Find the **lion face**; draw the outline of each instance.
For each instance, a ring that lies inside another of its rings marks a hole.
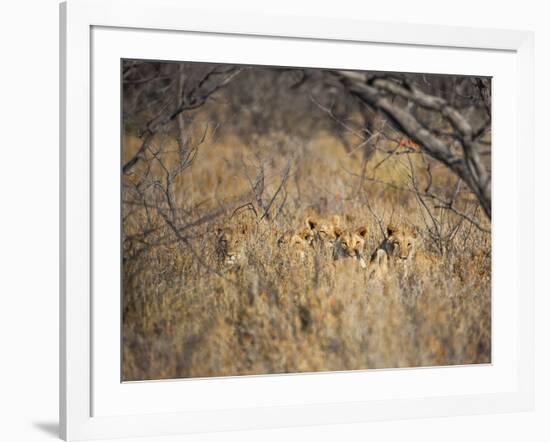
[[[388,251],[390,255],[397,259],[406,260],[413,256],[415,252],[418,238],[417,232],[415,228],[406,225],[402,226],[388,225],[387,230],[387,237]]]
[[[314,234],[312,230],[308,228],[305,228],[294,231],[289,231],[285,233],[278,239],[277,243],[279,247],[285,247],[291,252],[303,259],[307,256],[308,250],[312,245],[314,238]]]
[[[236,227],[224,226],[217,229],[216,246],[216,253],[218,257],[225,265],[231,266],[240,262],[244,255],[244,247],[247,231],[246,226]]]
[[[335,243],[335,248],[338,252],[340,256],[347,257],[356,257],[357,255],[362,253],[364,246],[364,238],[355,232],[354,231],[346,230],[341,233],[338,237]]]
[[[340,227],[340,218],[337,214],[328,219],[313,217],[308,217],[306,220],[307,227],[314,233],[314,238],[323,244],[328,245],[333,245],[336,240],[338,236],[337,232]]]
[[[341,231],[338,227],[335,231],[337,238],[334,245],[334,253],[335,259],[344,258],[353,258],[359,260],[363,267],[365,264],[363,253],[365,245],[365,239],[367,230],[364,226],[358,229],[348,230]]]
[[[278,246],[302,247],[308,246],[312,245],[314,237],[314,233],[308,229],[301,229],[294,231],[288,231],[281,236],[279,238],[277,242]]]
[[[314,232],[307,228],[303,228],[293,233],[290,239],[290,246],[301,247],[311,246],[313,242],[314,236]]]

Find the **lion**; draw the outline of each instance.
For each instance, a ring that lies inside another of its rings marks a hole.
[[[382,275],[387,274],[390,268],[402,270],[403,276],[407,276],[413,265],[416,271],[423,272],[430,271],[436,262],[435,257],[427,254],[419,249],[420,240],[417,228],[406,224],[399,225],[389,224],[386,229],[385,238],[372,254],[370,259],[369,266],[371,269],[371,274],[378,275]]]
[[[286,232],[278,238],[277,243],[278,247],[287,247],[291,251],[303,259],[307,256],[308,249],[312,247],[314,238],[314,232],[308,227],[307,227],[296,230],[291,230]]]
[[[350,258],[358,261],[361,267],[365,269],[367,266],[364,256],[365,239],[367,234],[367,228],[363,226],[356,229],[349,229],[343,230],[337,226],[334,232],[336,236],[336,240],[334,242],[333,256],[335,261],[342,259]]]
[[[329,248],[333,246],[338,236],[337,232],[341,232],[341,221],[339,215],[334,215],[329,218],[319,218],[314,215],[307,217],[306,223],[310,230],[314,232],[314,241],[317,243]]]
[[[216,234],[216,240],[215,251],[219,261],[229,267],[241,264],[245,256],[245,242],[249,232],[246,225],[232,226],[226,226],[218,227]]]

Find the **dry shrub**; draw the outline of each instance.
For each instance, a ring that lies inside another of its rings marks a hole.
[[[359,186],[360,157],[348,154],[338,142],[323,134],[301,148],[302,155],[293,157],[292,174],[285,186],[286,201],[277,215],[259,220],[263,211],[256,205],[258,216],[242,216],[226,209],[222,215],[186,231],[186,243],[176,236],[159,212],[124,204],[123,323],[123,380],[133,380],[261,374],[486,363],[491,361],[490,235],[462,223],[444,253],[435,249],[425,229],[425,219],[413,194],[371,182]],[[339,213],[349,225],[368,225],[366,250],[371,253],[381,241],[381,231],[373,211],[386,221],[402,219],[421,227],[425,250],[438,254],[437,266],[428,273],[413,272],[405,278],[398,275],[384,280],[367,280],[365,271],[354,261],[333,261],[330,251],[312,247],[303,260],[276,242],[283,229],[303,227],[305,215],[312,210],[324,214]],[[202,148],[191,170],[175,184],[176,204],[194,219],[250,191],[250,182],[261,163],[265,176],[265,195],[274,195],[288,156],[261,157],[272,148],[268,139],[259,140],[260,151],[239,144],[237,139],[223,139]],[[215,227],[238,222],[249,225],[244,247],[244,258],[238,265],[227,267],[215,254]],[[377,169],[380,178],[403,184],[403,175],[394,176],[404,163],[401,157],[391,158]],[[125,201],[132,199],[132,190],[124,190]],[[435,179],[445,180],[443,173],[437,170]],[[139,234],[151,228],[155,231],[145,236]],[[285,149],[293,144],[288,139]]]

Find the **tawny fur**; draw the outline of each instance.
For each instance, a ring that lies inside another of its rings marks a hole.
[[[333,256],[335,260],[348,259],[352,259],[357,260],[362,268],[366,268],[367,266],[364,256],[365,238],[368,230],[364,227],[359,227],[361,228],[343,230],[339,228],[335,228],[336,239],[334,243]]]
[[[338,236],[337,233],[341,225],[341,221],[339,215],[334,215],[329,218],[321,218],[314,216],[309,216],[306,220],[306,222],[309,227],[314,233],[314,242],[325,247],[332,247]]]
[[[423,273],[430,272],[436,262],[435,257],[419,249],[421,241],[416,228],[407,224],[395,225],[397,224],[388,224],[386,231],[386,236],[379,246],[375,250],[371,256],[369,266],[373,275],[386,275],[392,269],[402,271],[403,276],[407,276],[412,270]]]
[[[246,226],[242,225],[243,226],[227,226],[219,227],[216,232],[216,241],[215,248],[216,254],[220,262],[227,266],[234,266],[242,263],[244,258],[244,249],[246,237],[249,232]]]
[[[285,247],[293,254],[303,259],[306,257],[313,244],[314,237],[314,233],[308,226],[300,229],[287,231],[279,237],[277,243],[279,247]]]

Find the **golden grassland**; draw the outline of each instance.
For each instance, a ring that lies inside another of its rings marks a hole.
[[[427,215],[410,188],[410,168],[418,166],[417,180],[425,180],[419,155],[394,155],[384,161],[383,153],[376,153],[364,166],[360,152],[346,151],[340,142],[325,134],[307,142],[273,134],[247,146],[231,135],[203,142],[192,165],[173,182],[179,224],[187,242],[179,241],[153,204],[138,205],[132,186],[144,172],[143,162],[133,175],[124,178],[123,205],[123,381],[135,380],[261,374],[486,363],[491,362],[491,236],[441,208],[433,212],[443,228],[457,228],[443,250],[437,248],[427,234]],[[323,217],[338,213],[349,227],[367,225],[366,251],[371,254],[383,238],[379,222],[404,222],[418,226],[424,240],[421,247],[437,257],[437,264],[427,272],[413,272],[405,278],[370,279],[356,261],[334,261],[330,250],[311,248],[304,260],[277,244],[281,232],[304,227],[305,215],[314,212]],[[247,224],[243,262],[229,267],[219,260],[214,249],[218,226]],[[435,166],[431,170],[434,186],[444,189],[456,181],[444,168]],[[261,173],[264,178],[263,203],[267,205],[276,194],[268,214],[260,220],[264,212],[251,189]],[[129,159],[141,141],[126,133],[123,142],[123,157]],[[167,137],[156,142],[164,146],[165,165],[174,161],[175,141]],[[149,174],[162,184],[164,170],[152,159]],[[233,210],[250,201],[259,215],[251,216],[251,210]],[[472,196],[461,191],[463,207],[474,204]],[[206,222],[191,223],[214,213]],[[152,190],[149,201],[160,198]]]

